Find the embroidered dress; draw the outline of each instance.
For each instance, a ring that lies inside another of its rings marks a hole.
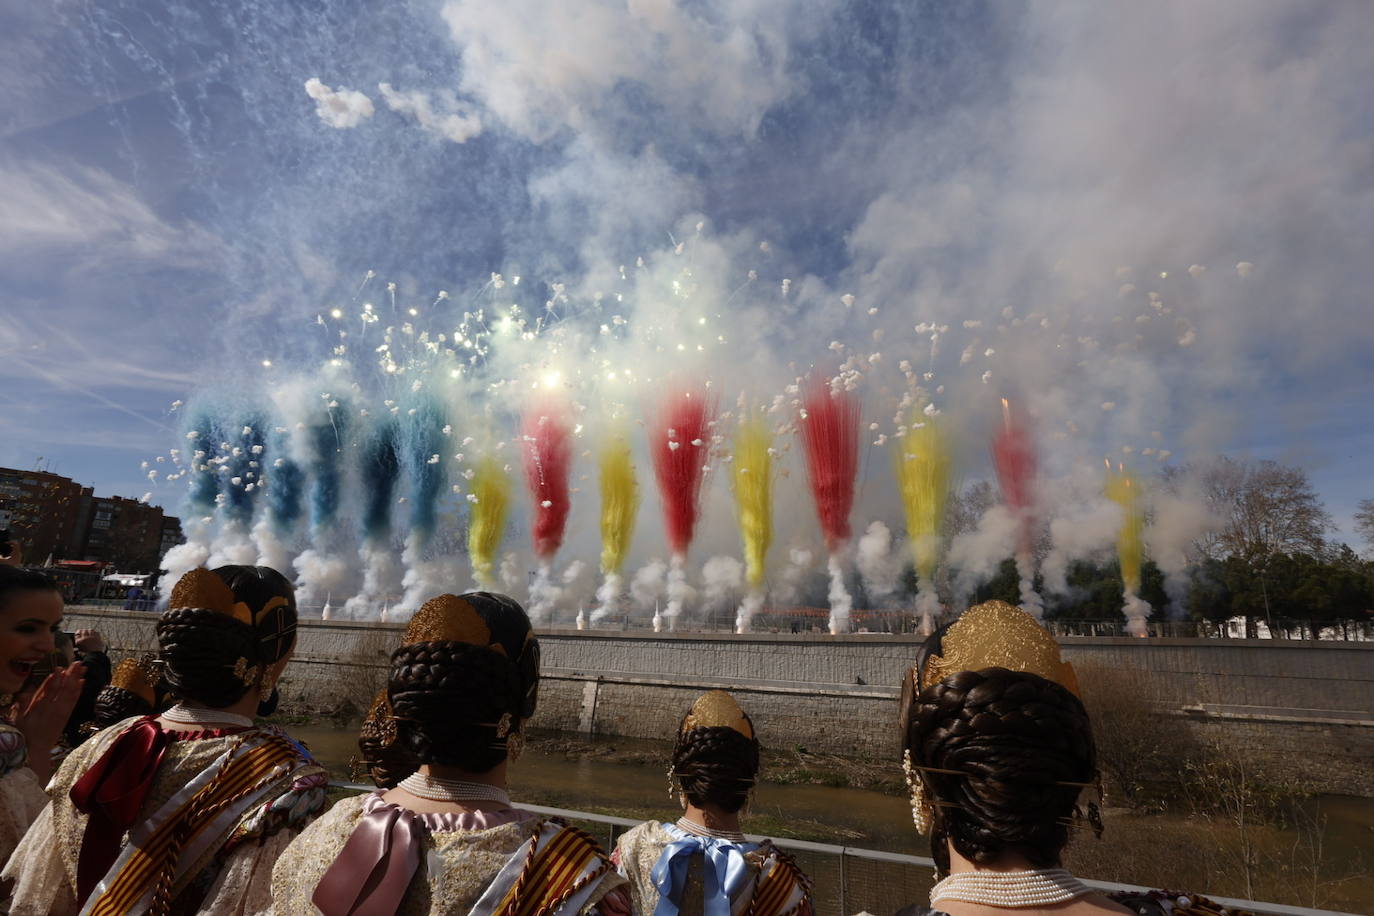
[[[811,913],[810,882],[790,858],[769,843],[735,842],[690,834],[675,825],[650,821],[633,828],[619,838],[614,858],[622,875],[628,880],[633,911],[642,916],[736,916],[749,912],[756,916],[807,916]]]
[[[272,880],[273,912],[282,916],[309,914],[453,914],[460,916],[575,916],[587,913],[628,916],[628,903],[620,887],[623,883],[590,836],[561,823],[510,807],[499,811],[447,814],[417,813],[382,800],[381,792],[343,799],[302,833],[277,861]]]
[[[7,860],[29,828],[40,814],[47,802],[47,797],[42,784],[28,764],[26,741],[22,733],[7,722],[0,720],[0,861]]]
[[[152,716],[121,721],[88,739],[63,762],[49,787],[51,799],[3,871],[3,879],[14,881],[11,914],[141,913],[147,910],[165,863],[176,861],[170,889],[173,913],[241,914],[262,913],[269,909],[271,866],[296,833],[324,808],[327,776],[302,747],[274,728],[235,728],[193,732],[164,730]]]

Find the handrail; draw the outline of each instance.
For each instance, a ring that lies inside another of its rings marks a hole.
[[[934,868],[934,860],[927,857],[856,847],[828,844],[789,838],[771,838],[758,835],[744,834],[750,842],[760,842],[769,838],[775,845],[789,849],[828,855],[843,856],[928,868]],[[1359,916],[1355,914],[1272,903],[1265,903],[1218,896],[1208,894],[1208,898],[1227,907],[1253,911],[1264,916]],[[515,806],[519,809],[542,815],[629,828],[639,825],[643,820],[522,803]],[[1108,892],[1147,892],[1152,889],[1143,886],[1086,879],[1081,879],[1088,886]],[[376,791],[376,786],[356,783],[331,781],[329,785],[334,788],[360,792]]]

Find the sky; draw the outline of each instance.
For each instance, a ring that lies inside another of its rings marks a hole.
[[[871,412],[886,417],[904,385],[896,366],[911,359],[924,396],[961,422],[967,479],[990,474],[982,431],[1008,392],[1035,417],[1050,475],[1124,455],[1147,471],[1219,452],[1304,466],[1347,539],[1354,503],[1370,495],[1374,327],[1369,299],[1374,243],[1373,18],[1362,3],[1260,0],[1111,5],[1087,2],[957,3],[814,0],[506,0],[179,3],[57,1],[0,5],[0,465],[49,467],[97,488],[181,508],[183,484],[150,484],[143,464],[183,441],[186,403],[213,392],[265,390],[311,372],[330,354],[317,317],[338,306],[351,315],[392,281],[403,301],[438,308],[496,307],[491,275],[525,278],[518,302],[566,332],[493,368],[486,379],[571,369],[579,341],[619,303],[637,339],[619,352],[630,366],[712,374],[725,403],[754,383],[765,400],[811,367],[863,363]],[[692,338],[682,322],[693,308],[727,331],[694,362],[664,364],[661,343]]]

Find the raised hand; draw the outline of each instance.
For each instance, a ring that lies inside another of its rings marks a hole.
[[[28,755],[28,765],[45,784],[50,777],[53,769],[51,753],[56,745],[81,694],[85,671],[83,664],[76,663],[49,674],[29,698],[20,700],[14,724],[25,736]]]

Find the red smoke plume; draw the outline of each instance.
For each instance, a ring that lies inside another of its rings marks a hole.
[[[858,464],[858,454],[861,407],[859,400],[848,391],[833,391],[825,381],[814,381],[808,385],[804,400],[804,415],[800,421],[811,487],[822,531],[827,541],[827,549],[831,552],[850,538],[849,516],[852,508]]]
[[[663,400],[650,432],[650,449],[662,504],[667,538],[672,552],[677,555],[686,555],[694,534],[704,467],[708,458],[711,435],[709,427],[714,415],[714,404],[704,386],[679,389]]]
[[[553,400],[531,407],[524,419],[522,432],[526,483],[534,503],[534,519],[532,529],[533,546],[538,559],[548,560],[556,553],[561,545],[570,508],[569,483],[572,450],[570,429],[566,421],[567,405]]]
[[[1032,438],[1028,430],[1013,413],[1007,400],[1003,399],[1004,425],[993,440],[992,449],[995,468],[1004,499],[1011,510],[1017,515],[1022,527],[1019,547],[1023,552],[1029,548],[1032,528],[1031,510],[1034,502],[1033,487],[1037,469],[1037,459]]]

